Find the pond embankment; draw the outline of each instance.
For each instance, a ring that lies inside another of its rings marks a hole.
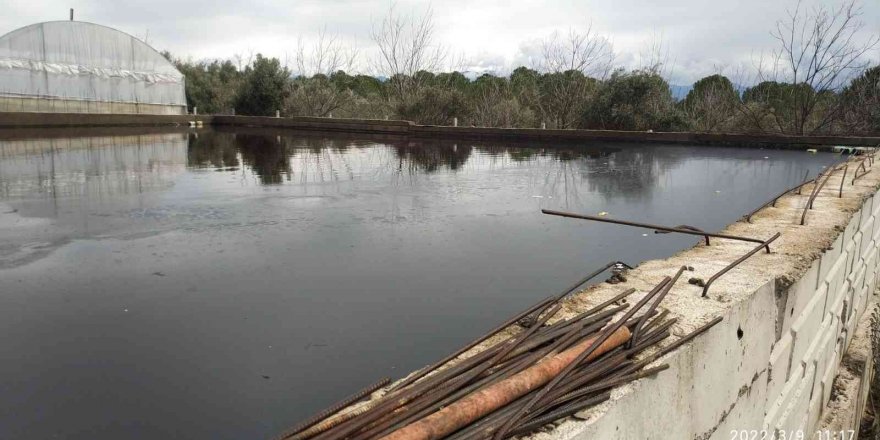
[[[653,363],[670,365],[667,370],[614,389],[608,401],[564,419],[530,437],[536,439],[692,439],[739,438],[740,432],[760,438],[812,438],[818,429],[857,430],[870,369],[870,346],[865,343],[866,312],[875,300],[880,244],[880,200],[876,195],[880,182],[880,169],[870,169],[854,178],[855,162],[850,162],[847,174],[842,166],[833,169],[824,184],[805,186],[801,192],[791,192],[746,220],[733,223],[719,233],[765,239],[779,233],[769,253],[758,252],[717,279],[705,294],[701,284],[755,247],[754,243],[713,238],[710,245],[702,243],[664,259],[647,261],[626,272],[626,282],[598,284],[568,297],[553,321],[573,317],[633,287],[638,292],[628,298],[633,304],[683,265],[690,269],[683,275],[694,283],[676,283],[662,303],[671,318],[677,319],[670,332],[679,338],[720,317],[721,323]],[[522,331],[512,327],[458,357],[457,363]],[[862,358],[862,368],[852,369],[853,358]],[[805,209],[815,188],[817,192],[811,209]],[[373,394],[374,401],[383,395],[382,389]],[[582,220],[558,218],[559,222]]]
[[[623,141],[630,142],[747,146],[828,148],[839,145],[852,146],[880,146],[880,136],[796,136],[765,134],[674,132],[637,132],[633,131],[517,128],[464,127],[418,125],[409,121],[322,118],[310,117],[284,117],[280,118],[243,116],[107,114],[48,113],[0,113],[0,128],[72,127],[143,126],[187,126],[192,121],[198,121],[205,125],[221,126],[279,128],[314,131],[324,131],[405,136],[420,139],[451,139],[489,141],[591,142]]]

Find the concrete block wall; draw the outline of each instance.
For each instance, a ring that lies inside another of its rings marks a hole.
[[[726,312],[721,323],[665,359],[671,368],[656,377],[636,382],[601,409],[581,413],[587,422],[567,422],[557,427],[547,438],[560,439],[683,439],[784,438],[813,438],[826,409],[843,357],[860,321],[865,315],[878,280],[880,255],[880,200],[871,195],[830,247],[790,287],[777,289],[776,281],[771,281]],[[757,436],[734,437],[734,432],[756,432]]]
[[[826,149],[841,145],[859,146],[880,144],[880,136],[797,136],[762,134],[671,132],[649,132],[569,129],[561,130],[548,130],[533,128],[507,128],[428,126],[399,120],[347,119],[315,117],[283,117],[231,116],[191,115],[184,117],[207,121],[216,126],[273,128],[407,136],[415,139],[465,140],[517,142],[562,142],[623,141],[644,143],[711,144],[753,146],[768,145],[799,148],[808,145]],[[173,115],[184,115],[184,107],[160,106],[144,104],[79,102],[60,100],[35,100],[31,102],[21,98],[0,97],[0,127],[45,126],[106,126],[113,121],[106,116],[129,116],[114,125],[135,125],[150,126],[175,123],[166,117]],[[24,126],[17,122],[24,119],[31,121]],[[64,115],[76,115],[72,119]]]

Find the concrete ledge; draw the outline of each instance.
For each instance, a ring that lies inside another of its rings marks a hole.
[[[402,135],[422,139],[501,141],[591,142],[622,141],[648,143],[660,143],[788,147],[799,148],[805,146],[820,148],[829,148],[836,145],[859,146],[880,146],[880,136],[795,136],[763,134],[674,132],[649,132],[598,130],[549,130],[525,128],[454,127],[418,125],[408,121],[392,120],[342,119],[306,117],[283,118],[240,116],[221,116],[109,114],[9,112],[0,112],[0,128],[46,127],[122,126],[184,125],[193,120],[203,121],[205,125],[302,129],[307,130]]]
[[[877,277],[878,240],[866,239],[875,230],[873,198],[880,184],[880,167],[869,172],[853,185],[845,182],[843,198],[837,198],[837,185],[829,185],[821,190],[805,226],[798,225],[803,205],[812,189],[808,186],[802,195],[790,194],[780,199],[776,207],[765,208],[753,217],[753,223],[737,222],[727,227],[722,233],[760,238],[779,232],[783,235],[771,245],[771,254],[758,253],[715,281],[706,299],[701,297],[701,288],[684,282],[676,283],[663,302],[676,320],[669,343],[716,317],[725,319],[714,328],[656,362],[669,364],[669,370],[615,389],[610,400],[555,424],[554,428],[528,436],[536,440],[637,439],[730,439],[733,432],[767,432],[767,438],[795,438],[800,431],[809,439],[821,420],[830,417],[827,403],[835,397],[835,380],[856,333],[856,324],[863,321],[872,299],[868,288]],[[706,279],[754,246],[750,243],[715,239],[710,247],[695,240],[695,246],[663,260],[646,261],[627,273],[628,282],[616,285],[600,283],[574,295],[565,302],[560,318],[570,317],[631,287],[638,290],[629,300],[635,301],[663,278],[683,265],[695,268],[684,276]],[[515,332],[505,333],[462,356],[467,357]],[[841,179],[842,170],[832,175],[832,181]]]

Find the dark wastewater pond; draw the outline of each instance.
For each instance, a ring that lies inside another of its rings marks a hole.
[[[661,257],[697,243],[698,237],[653,234],[646,230],[546,216],[538,210],[549,208],[671,225],[686,224],[717,231],[781,191],[839,159],[836,155],[772,150],[621,144],[583,145],[476,145],[472,143],[416,143],[260,131],[135,134],[131,132],[38,138],[4,131],[0,148],[0,438],[266,439],[384,375],[396,378],[437,359],[538,300],[559,291],[610,259],[635,263]]]

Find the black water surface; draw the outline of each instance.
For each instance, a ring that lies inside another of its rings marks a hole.
[[[698,242],[698,238],[540,215],[541,207],[673,225],[687,224],[710,230],[720,229],[783,189],[839,159],[836,155],[770,150],[624,144],[487,146],[470,143],[421,143],[253,132],[207,133],[7,139],[0,147],[0,438],[265,439],[382,376],[398,377],[439,358],[523,308],[557,291],[608,260],[639,261],[665,256]]]

